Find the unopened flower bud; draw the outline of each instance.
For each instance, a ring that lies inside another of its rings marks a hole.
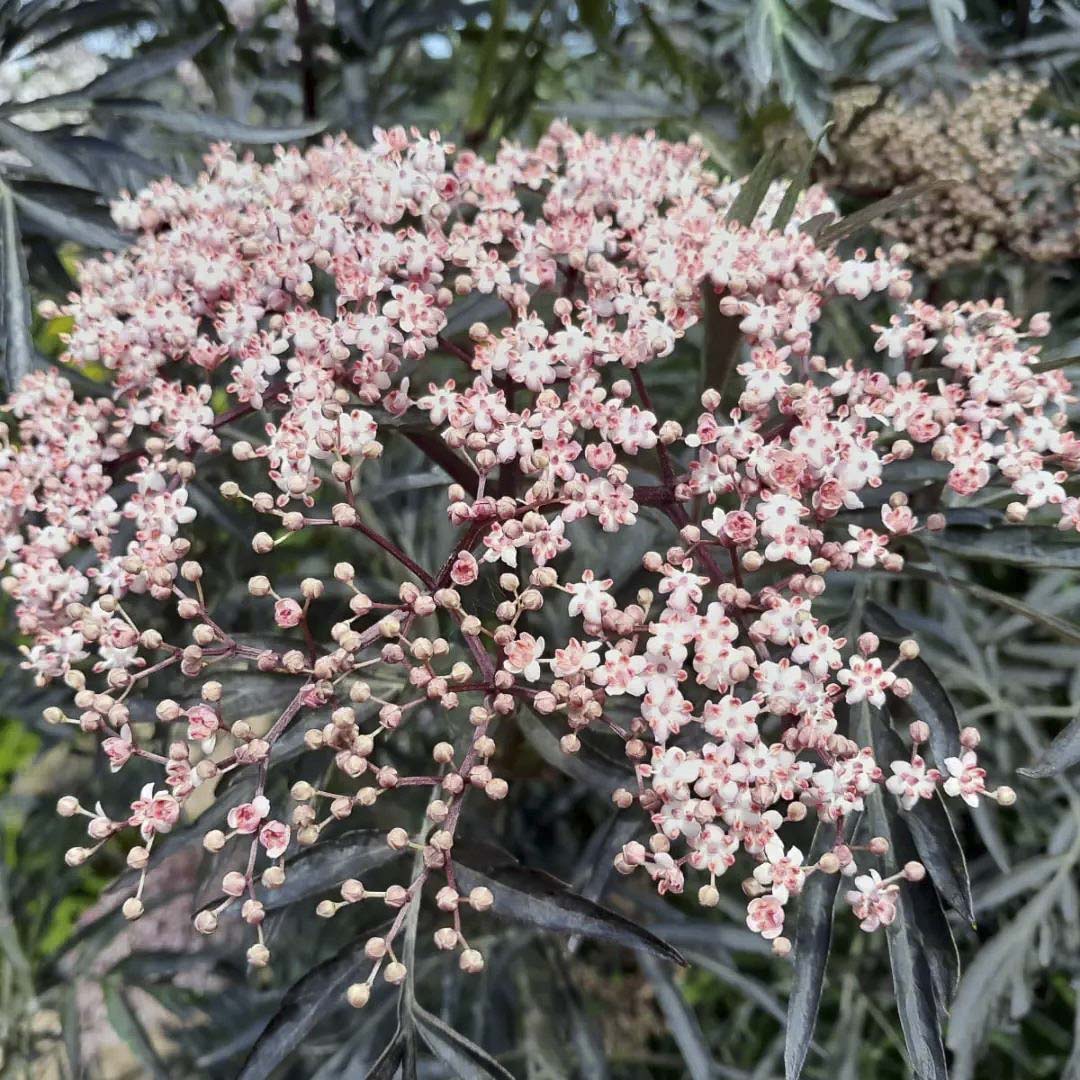
[[[459,961],[460,970],[468,974],[476,974],[483,970],[484,965],[484,961],[480,952],[474,949],[467,949],[462,952]]]
[[[251,966],[260,968],[268,965],[270,957],[270,951],[266,946],[260,943],[256,943],[247,950],[247,961]]]
[[[487,887],[481,886],[477,886],[470,891],[468,898],[469,905],[477,912],[483,912],[489,910],[495,901],[492,893]]]

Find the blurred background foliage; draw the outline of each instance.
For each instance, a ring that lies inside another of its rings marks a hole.
[[[59,357],[65,322],[37,317],[32,302],[72,290],[81,256],[125,243],[108,218],[107,199],[164,175],[195,177],[207,143],[224,139],[266,155],[274,145],[343,131],[366,143],[374,125],[411,124],[483,152],[505,138],[534,140],[556,116],[605,132],[652,128],[673,139],[699,134],[721,172],[741,176],[772,146],[789,175],[818,143],[811,167],[848,212],[913,181],[952,179],[953,190],[904,207],[857,238],[901,237],[914,248],[919,294],[935,299],[1004,295],[1015,313],[1053,312],[1047,360],[1065,368],[1080,350],[1077,205],[1080,188],[1080,9],[1070,0],[371,0],[0,0],[0,281],[5,381]],[[107,884],[124,859],[70,871],[62,860],[80,827],[53,812],[60,790],[93,802],[105,783],[94,744],[42,724],[41,712],[59,692],[28,689],[10,630],[0,646],[0,1075],[53,1077],[236,1076],[264,1025],[286,999],[308,993],[305,1024],[274,1022],[269,1054],[248,1064],[245,1076],[364,1077],[394,1027],[388,1002],[341,1025],[340,994],[322,990],[362,930],[311,924],[314,901],[341,875],[336,864],[296,871],[297,893],[271,917],[274,940],[298,942],[266,978],[245,974],[238,950],[191,940],[188,917],[204,897],[198,841],[208,823],[175,834],[169,873],[141,923],[123,927]],[[923,580],[850,587],[838,623],[876,602],[918,635],[928,667],[963,721],[984,728],[988,769],[1005,779],[1035,762],[1013,811],[955,815],[972,876],[977,926],[954,925],[965,973],[948,1030],[955,1076],[1037,1080],[1080,1076],[1076,999],[1080,976],[1080,793],[1068,769],[1080,759],[1080,552],[1037,536],[1020,549],[981,530],[998,512],[995,491],[984,508],[911,557]],[[438,960],[422,961],[418,980],[431,1010],[486,1046],[519,1077],[781,1077],[789,970],[744,929],[738,897],[727,893],[715,916],[609,880],[610,855],[630,836],[598,790],[616,767],[600,742],[572,762],[559,756],[554,734],[534,723],[511,741],[504,772],[518,781],[495,823],[506,848],[662,934],[693,962],[679,971],[654,957],[503,926],[478,989]],[[807,1077],[837,1080],[908,1075],[884,944],[840,920]],[[381,462],[367,491],[370,513],[421,562],[436,563],[450,526],[430,514],[428,493],[444,480],[400,448]],[[220,518],[214,556],[235,569],[236,595],[224,599],[241,619],[250,559],[234,525]],[[821,347],[857,358],[870,348],[839,302],[820,328]],[[1044,259],[1009,242],[1018,215],[1031,215],[1037,244],[1049,206],[1066,230]],[[946,219],[973,244],[974,258],[943,260],[925,230]],[[653,389],[677,401],[697,360],[691,348]],[[985,77],[1006,70],[1026,90],[1021,117],[1007,114],[1005,90]],[[964,148],[944,178],[928,147],[928,121],[938,141]],[[339,844],[379,875],[382,849],[352,835]],[[255,676],[234,688],[256,717],[270,707]],[[369,563],[369,592],[393,589],[393,567]],[[296,571],[330,556],[295,544]],[[431,741],[422,727],[398,752],[406,757]],[[983,165],[1016,158],[988,187]],[[620,559],[575,544],[575,560]],[[940,479],[927,477],[926,500],[940,499]],[[320,961],[323,975],[289,992]],[[432,1060],[422,1075],[455,1075]]]

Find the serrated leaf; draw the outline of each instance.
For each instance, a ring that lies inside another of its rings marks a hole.
[[[346,988],[355,981],[365,966],[364,941],[351,941],[336,954],[313,968],[289,988],[278,1011],[270,1018],[245,1062],[237,1080],[263,1080],[295,1050],[315,1025],[325,1018],[333,1005],[343,1001]]]
[[[974,907],[965,856],[946,808],[939,794],[930,799],[918,799],[911,809],[898,811],[901,819],[910,831],[918,858],[925,866],[932,881],[946,903],[969,924],[975,925]],[[887,772],[891,761],[908,761],[910,756],[897,734],[883,721],[873,725],[873,744],[875,757],[880,767]],[[890,800],[894,798],[891,794],[884,797]]]
[[[1080,761],[1080,716],[1072,720],[1053,740],[1032,765],[1018,769],[1019,774],[1032,778],[1043,778],[1056,775],[1072,767]]]
[[[28,160],[47,177],[55,182],[89,190],[95,189],[94,178],[74,158],[55,147],[48,135],[25,129],[12,122],[0,118],[0,142],[9,147]]]
[[[911,185],[846,216],[834,224],[825,227],[820,233],[817,239],[819,246],[830,247],[841,241],[874,224],[887,215],[926,195],[945,190],[956,185],[954,180],[933,180]]]
[[[793,981],[788,1001],[787,1022],[785,1036],[785,1080],[797,1080],[801,1076],[806,1057],[813,1039],[831,945],[834,905],[840,882],[840,874],[814,873],[808,877],[798,900],[793,951]],[[807,862],[814,863],[834,846],[836,832],[833,824],[822,822],[816,828]]]
[[[478,886],[487,886],[494,896],[493,915],[544,930],[608,941],[637,950],[643,950],[685,966],[685,960],[676,949],[633,921],[574,892],[563,882],[546,872],[523,866],[507,852],[493,844],[458,841],[453,848],[456,877],[466,891]]]
[[[3,285],[2,300],[4,354],[3,359],[4,382],[9,393],[36,365],[36,355],[30,331],[31,318],[26,266],[15,211],[14,199],[9,187],[0,186],[0,271]]]
[[[399,854],[387,845],[385,832],[377,829],[355,829],[300,851],[293,859],[287,861],[285,882],[278,888],[267,891],[263,901],[267,911],[277,910],[310,896],[334,888],[347,878],[360,876],[388,862]]]
[[[135,99],[106,99],[95,102],[95,108],[99,111],[136,118],[177,133],[195,135],[201,138],[253,144],[284,143],[305,139],[323,131],[327,125],[326,121],[316,121],[285,127],[254,125],[215,114],[192,110],[188,112],[170,109],[151,101]]]
[[[107,210],[100,206],[91,192],[61,184],[39,181],[14,181],[10,184],[17,207],[31,221],[55,237],[97,249],[118,250],[129,242],[112,224]]]
[[[447,1066],[452,1070],[452,1075],[463,1080],[514,1080],[514,1076],[479,1046],[452,1028],[441,1019],[414,1003],[411,1009],[411,1014],[421,1038],[432,1052]]]

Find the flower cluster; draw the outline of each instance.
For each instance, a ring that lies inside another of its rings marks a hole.
[[[1078,126],[1060,127],[1048,117],[1035,117],[1032,109],[1047,85],[1012,72],[991,74],[973,85],[967,95],[956,102],[938,91],[924,102],[908,103],[873,86],[851,90],[837,98],[837,182],[851,190],[881,197],[899,188],[936,179],[948,183],[895,215],[883,226],[888,233],[911,247],[911,258],[936,277],[952,266],[976,266],[1001,251],[1029,261],[1052,262],[1075,257],[1080,248],[1080,190],[1072,166],[1080,134]]]
[[[785,953],[784,909],[812,872],[852,876],[848,900],[864,929],[892,921],[899,878],[920,879],[917,862],[885,880],[857,865],[861,850],[880,856],[888,845],[844,831],[877,786],[909,805],[938,793],[1011,802],[1011,790],[987,790],[973,729],[962,732],[962,755],[928,768],[920,752],[930,733],[913,725],[910,758],[886,764],[851,736],[846,709],[879,708],[913,690],[904,673],[919,647],[904,641],[891,661],[870,632],[850,643],[819,618],[821,595],[853,574],[902,571],[905,546],[941,517],[919,518],[901,489],[909,461],[947,462],[947,489],[971,497],[993,483],[1015,492],[1010,517],[1053,506],[1064,529],[1080,529],[1080,503],[1062,485],[1080,463],[1080,447],[1065,427],[1066,379],[1035,367],[1045,316],[1024,327],[996,301],[932,306],[915,299],[901,249],[842,257],[797,228],[831,204],[818,188],[804,194],[783,231],[769,227],[783,190],[772,191],[749,226],[724,219],[739,188],[708,171],[702,146],[643,137],[601,139],[556,123],[534,149],[506,143],[490,162],[415,131],[378,131],[370,150],[340,138],[260,164],[215,147],[194,186],[164,180],[114,206],[115,221],[139,235],[128,251],[83,266],[80,291],[59,310],[72,318],[66,362],[110,374],[99,395],[83,395],[57,370],[28,375],[5,406],[11,422],[0,450],[0,554],[31,673],[70,686],[74,705],[46,716],[99,738],[117,779],[94,809],[64,797],[60,813],[87,816],[91,843],[67,853],[73,865],[123,833],[140,883],[123,910],[136,919],[156,838],[178,826],[190,797],[224,781],[246,795],[203,840],[208,852],[247,852],[220,877],[221,901],[197,913],[195,928],[210,934],[225,911],[238,911],[256,936],[248,960],[265,965],[264,898],[285,881],[292,852],[404,787],[431,791],[424,830],[391,829],[388,845],[416,853],[408,881],[376,892],[350,877],[319,915],[374,898],[397,911],[390,930],[366,943],[373,970],[348,993],[362,1006],[379,971],[393,984],[407,977],[394,945],[427,883],[449,921],[434,936],[470,972],[484,964],[464,936],[460,911],[492,906],[488,889],[458,890],[454,838],[466,795],[504,799],[509,786],[496,772],[495,722],[525,708],[561,726],[563,750],[575,754],[590,727],[619,736],[630,765],[614,803],[643,810],[653,833],[617,854],[619,870],[644,869],[662,892],[681,892],[688,871],[702,875],[701,902],[717,903],[716,880],[740,860],[751,866],[747,923]],[[444,509],[458,536],[439,567],[424,566],[376,527],[358,496],[365,468],[394,439],[408,439],[449,475]],[[233,631],[216,607],[230,583],[191,554],[203,528],[195,481],[212,463],[229,468],[221,512],[266,523],[250,540],[266,569],[248,581],[252,616],[275,636],[266,645]],[[648,390],[707,310],[743,338],[729,393],[707,387],[691,424],[667,416]],[[402,570],[397,594],[369,596],[349,561],[292,582],[274,555],[306,531],[380,549]],[[669,548],[641,552],[645,587],[613,581],[600,567],[564,575],[565,553],[587,529],[633,537],[643,515],[669,529]],[[870,358],[826,357],[814,345],[824,305],[873,297],[884,314]],[[331,779],[273,801],[266,778],[284,737],[298,731],[311,751],[332,753]],[[431,709],[445,716],[447,739],[433,746],[431,775],[401,776],[382,751],[396,730]],[[224,683],[238,666],[270,675],[291,690],[268,727],[230,715]],[[835,845],[811,863],[785,828],[813,814],[836,829]],[[480,301],[498,315],[453,331],[455,313]],[[158,778],[125,794],[124,777],[140,769]],[[535,633],[553,611],[574,632]],[[401,692],[379,697],[375,675]]]

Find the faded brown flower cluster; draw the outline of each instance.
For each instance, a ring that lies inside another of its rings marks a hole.
[[[911,248],[911,259],[935,277],[952,267],[977,265],[998,254],[1049,263],[1080,254],[1080,174],[1076,166],[1080,140],[1080,126],[1060,127],[1050,117],[1039,116],[1036,104],[1047,85],[1013,73],[994,73],[974,84],[967,96],[954,101],[939,91],[923,102],[909,103],[872,85],[855,88],[837,97],[835,117],[836,184],[855,194],[877,199],[905,186],[939,179],[953,182],[892,214],[882,228]]]

